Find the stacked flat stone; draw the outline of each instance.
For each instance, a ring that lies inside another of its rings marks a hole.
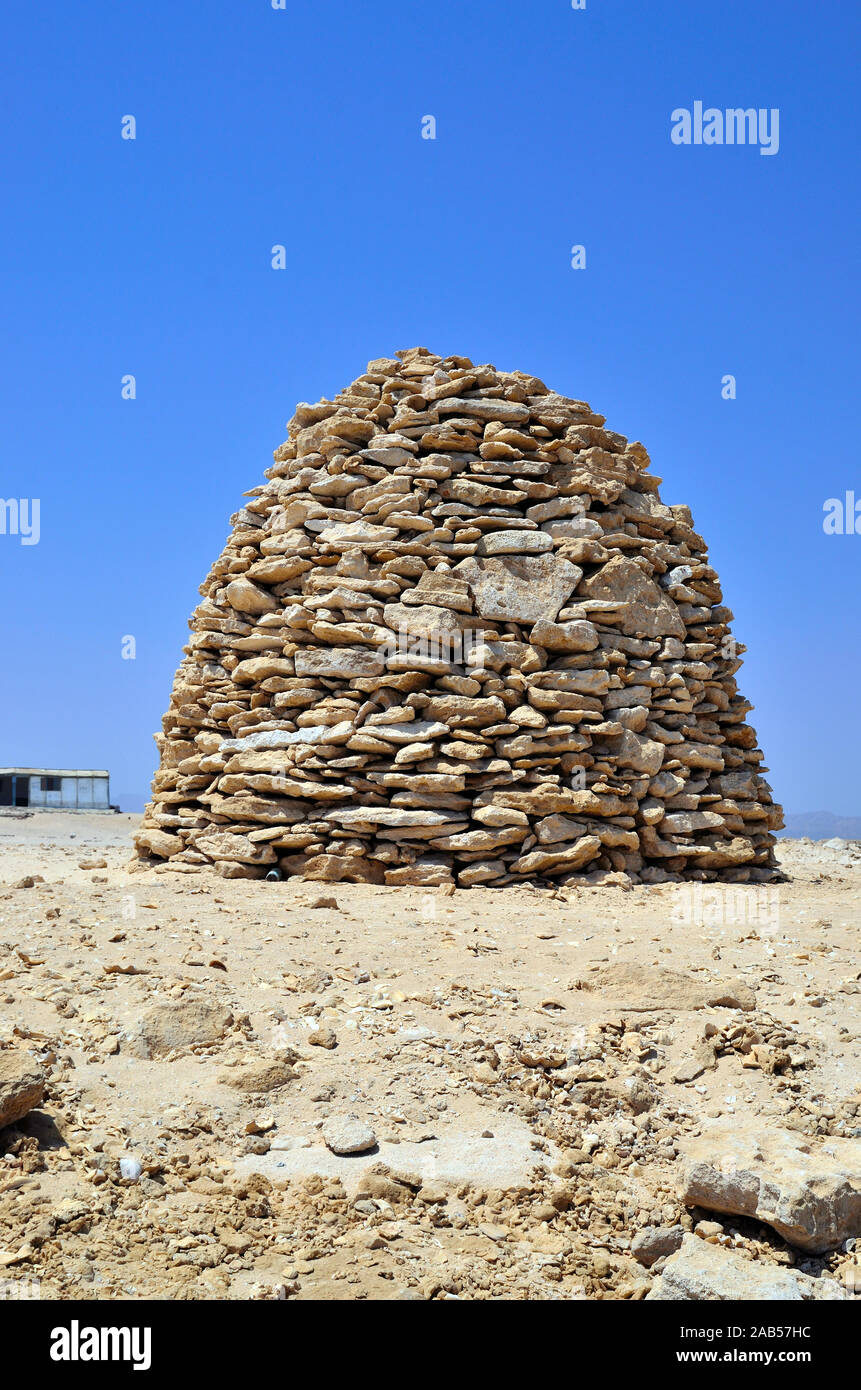
[[[253,489],[203,587],[158,743],[161,762],[136,844],[142,858],[187,867],[213,865],[225,877],[262,877],[273,871],[321,880],[421,885],[667,881],[675,877],[760,882],[775,876],[772,831],[783,825],[735,677],[743,647],[732,640],[718,579],[686,506],[663,506],[645,448],[614,432],[585,403],[551,392],[538,378],[416,348],[378,361],[333,400],[299,406],[264,484]]]

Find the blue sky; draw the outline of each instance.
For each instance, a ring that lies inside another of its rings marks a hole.
[[[534,373],[607,415],[609,426],[647,445],[667,503],[686,501],[708,543],[747,654],[741,675],[777,796],[788,809],[861,814],[861,747],[854,718],[861,672],[855,620],[861,535],[824,535],[822,502],[861,486],[853,442],[858,373],[858,123],[855,96],[861,15],[849,4],[594,0],[576,12],[567,0],[437,0],[437,4],[291,0],[279,11],[267,0],[79,0],[5,8],[0,49],[2,371],[0,497],[41,499],[40,543],[1,534],[3,764],[108,767],[124,809],[143,799],[156,759],[153,743],[201,581],[222,547],[242,491],[258,484],[297,401],[335,394],[373,358],[416,344]],[[670,113],[700,100],[707,106],[780,109],[780,152],[764,157],[756,146],[674,146]],[[270,268],[272,245],[287,247],[287,269]],[[570,268],[572,244],[586,246],[586,269]],[[137,399],[121,399],[121,377],[135,374]],[[721,399],[724,375],[737,377],[737,400]],[[421,139],[423,116],[437,118],[437,140]],[[121,139],[121,119],[135,115],[136,140]],[[135,636],[137,659],[122,660],[121,641]]]

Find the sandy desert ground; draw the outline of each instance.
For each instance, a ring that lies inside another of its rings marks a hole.
[[[27,818],[0,817],[0,1101],[14,1069],[42,1070],[47,1080],[45,1099],[2,1133],[0,1142],[0,1281],[48,1299],[635,1299],[727,1296],[725,1286],[774,1290],[749,1296],[857,1298],[861,1294],[861,1209],[845,1196],[857,1178],[861,1107],[858,955],[861,844],[780,841],[787,882],[715,892],[683,885],[462,891],[223,880],[200,871],[142,870],[130,859],[135,816],[34,813]],[[834,1222],[826,1251],[784,1238],[778,1222],[719,1212],[690,1201],[690,1166],[706,1150],[760,1145],[766,1167],[780,1144],[793,1146],[792,1181],[815,1192],[786,1197],[798,1220],[815,1204],[817,1162],[855,1169],[810,1220]]]

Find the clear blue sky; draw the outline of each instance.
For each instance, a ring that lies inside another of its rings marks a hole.
[[[144,796],[156,757],[153,743],[201,581],[221,549],[242,491],[259,483],[296,403],[339,391],[373,358],[413,344],[536,373],[561,392],[589,400],[614,428],[647,445],[667,503],[686,501],[707,540],[748,655],[740,676],[779,797],[788,809],[861,814],[857,610],[861,535],[824,536],[822,502],[861,486],[857,455],[859,166],[857,96],[860,11],[843,0],[591,1],[579,12],[566,0],[437,0],[436,4],[293,0],[274,11],[269,0],[52,0],[4,9],[1,50],[2,497],[41,499],[40,544],[1,534],[3,764],[109,767],[115,797]],[[716,107],[780,108],[780,152],[764,157],[755,146],[674,146],[670,112],[699,100]],[[286,245],[288,269],[270,269],[270,247]],[[586,270],[570,269],[571,245],[586,245]],[[137,400],[121,400],[123,374],[136,375]],[[721,377],[737,376],[737,400],[721,399]],[[123,635],[136,636],[137,660],[121,660]],[[122,116],[136,117],[137,140],[121,140]],[[421,139],[421,118],[436,116],[437,140]]]

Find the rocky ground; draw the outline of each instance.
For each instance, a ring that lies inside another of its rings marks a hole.
[[[191,865],[144,870],[129,858],[136,817],[39,814],[0,817],[0,1161],[0,1277],[8,1293],[46,1298],[546,1299],[859,1298],[861,1290],[861,1108],[857,953],[861,844],[780,840],[777,852],[789,881],[778,885],[658,885],[464,890],[220,879]]]

